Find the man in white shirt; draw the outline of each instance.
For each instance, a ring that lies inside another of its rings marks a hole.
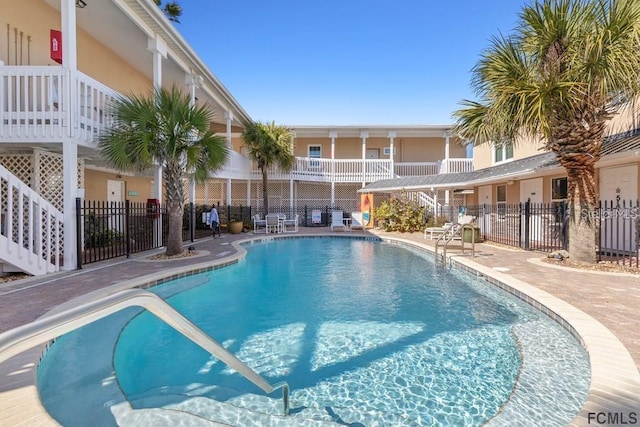
[[[215,239],[215,235],[217,231],[219,238],[220,236],[220,224],[219,217],[215,204],[213,204],[209,216],[209,221],[208,223],[211,228],[213,231],[213,236]]]

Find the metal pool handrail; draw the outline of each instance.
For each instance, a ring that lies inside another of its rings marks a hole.
[[[159,297],[151,292],[139,289],[132,289],[119,292],[101,299],[49,316],[0,334],[0,363],[16,355],[37,345],[44,344],[57,337],[128,307],[137,306],[144,308],[152,313],[157,317],[236,371],[268,394],[278,389],[283,388],[283,396],[284,414],[289,416],[289,385],[284,381],[273,386],[220,344],[197,327]]]

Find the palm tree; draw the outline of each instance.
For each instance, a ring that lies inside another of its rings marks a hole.
[[[274,122],[269,123],[255,122],[248,125],[241,136],[245,144],[248,156],[255,162],[262,173],[263,183],[263,211],[268,214],[268,171],[270,167],[275,165],[285,172],[291,170],[295,161],[293,154],[293,134],[291,130],[282,126],[276,126]]]
[[[172,1],[168,2],[162,7],[162,0],[154,0],[155,4],[161,8],[165,14],[168,19],[173,22],[180,23],[179,18],[182,14],[182,8],[178,2]]]
[[[470,139],[475,144],[490,143],[499,145],[528,137],[540,139],[545,149],[555,153],[558,161],[566,169],[568,182],[569,224],[569,252],[576,260],[596,262],[597,201],[598,197],[595,182],[595,165],[601,156],[601,148],[609,120],[624,108],[633,108],[640,81],[640,2],[636,0],[540,0],[523,8],[515,34],[508,37],[495,37],[473,70],[472,85],[479,97],[480,102],[462,101],[463,108],[454,113],[454,131],[464,139]]]
[[[224,138],[213,133],[210,128],[214,113],[206,106],[192,106],[190,98],[175,86],[170,90],[159,88],[147,97],[134,95],[127,97],[120,97],[114,103],[115,124],[99,137],[98,145],[104,158],[118,170],[142,172],[157,165],[162,166],[166,206],[169,219],[169,230],[166,247],[166,255],[175,255],[182,252],[182,228],[184,196],[184,181],[189,175],[197,182],[205,181],[210,173],[220,169],[226,164],[228,152]]]

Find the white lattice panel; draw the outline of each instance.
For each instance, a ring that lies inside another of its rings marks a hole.
[[[358,184],[336,184],[335,189],[335,206],[342,208],[346,212],[351,212],[359,210],[360,200],[360,195],[357,191],[362,187]]]
[[[0,164],[3,166],[24,183],[32,187],[33,171],[34,171],[33,160],[33,154],[5,154],[0,156]]]

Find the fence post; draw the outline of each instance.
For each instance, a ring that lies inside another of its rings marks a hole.
[[[530,250],[530,205],[531,203],[529,198],[525,203],[524,216],[525,216],[524,221],[524,249],[526,250]]]
[[[195,237],[195,224],[196,220],[195,215],[195,206],[194,202],[190,202],[190,210],[189,221],[190,241],[194,243]]]
[[[83,238],[82,227],[82,216],[83,212],[81,204],[81,198],[77,197],[76,200],[76,242],[77,264],[77,269],[82,269],[82,245],[81,243]]]
[[[562,239],[562,250],[568,250],[568,242],[569,238],[568,233],[568,222],[569,218],[568,211],[568,204],[567,200],[563,200],[561,207],[562,211],[561,235]]]
[[[129,230],[130,222],[129,224],[130,214],[130,200],[126,199],[125,202],[125,238],[126,258],[130,258],[131,251],[130,242],[130,234]]]

